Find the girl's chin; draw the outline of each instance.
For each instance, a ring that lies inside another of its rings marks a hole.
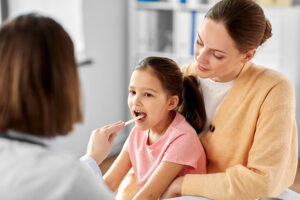
[[[136,123],[136,127],[140,130],[143,131],[148,129],[150,128],[146,126],[139,123]]]

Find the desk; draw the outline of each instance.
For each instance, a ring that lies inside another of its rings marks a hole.
[[[289,189],[287,189],[287,190],[283,192],[283,193],[278,196],[278,198],[285,200],[300,200],[300,194],[297,193]],[[170,198],[170,200],[211,200],[209,199],[204,197],[188,196],[180,196],[182,197]]]

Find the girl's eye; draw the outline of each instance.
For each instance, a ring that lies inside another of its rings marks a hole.
[[[152,97],[153,95],[149,93],[146,93],[145,96],[148,97]]]
[[[134,94],[132,95],[136,94],[136,92],[132,90],[131,91],[130,89],[129,94]]]
[[[203,43],[200,41],[198,40],[196,41],[197,45],[202,46],[203,46]]]

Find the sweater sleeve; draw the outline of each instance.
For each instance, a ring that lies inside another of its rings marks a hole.
[[[260,106],[260,110],[256,125],[255,132],[252,145],[249,151],[247,163],[237,165],[227,168],[224,172],[208,174],[192,174],[186,175],[183,182],[182,191],[182,195],[193,195],[202,196],[214,199],[252,199],[264,197],[276,197],[293,183],[295,177],[298,157],[297,138],[297,130],[295,118],[295,100],[293,88],[290,83],[284,79],[276,84],[268,93]]]

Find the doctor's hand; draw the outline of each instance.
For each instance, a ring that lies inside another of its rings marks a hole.
[[[111,150],[112,146],[113,146],[114,140],[118,132],[125,126],[124,122],[121,121],[116,123],[105,126],[101,128],[95,129],[97,130],[92,131],[89,141],[87,149],[87,154],[91,157],[96,161],[98,165],[102,163],[102,162],[107,156]]]
[[[181,196],[182,185],[183,183],[184,176],[182,176],[177,178],[176,178],[168,187],[165,191],[160,198],[161,199],[171,198]]]

